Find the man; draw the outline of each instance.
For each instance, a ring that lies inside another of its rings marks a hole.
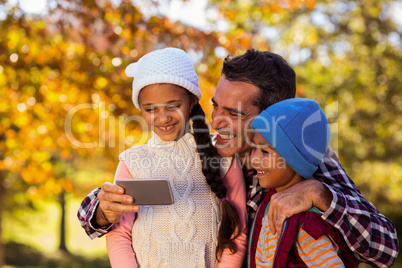
[[[272,196],[268,215],[273,232],[279,233],[286,218],[309,209],[314,205],[323,212],[322,218],[340,231],[357,259],[375,266],[391,266],[398,255],[399,247],[395,227],[391,221],[378,212],[376,208],[363,197],[360,192],[344,171],[334,153],[329,149],[326,154],[325,159],[314,174],[312,179],[308,179]],[[255,213],[265,193],[254,175],[248,158],[250,151],[250,141],[253,135],[250,129],[250,125],[254,117],[271,105],[282,100],[295,97],[296,89],[295,74],[293,70],[282,57],[273,53],[248,50],[245,54],[235,57],[227,57],[224,62],[222,75],[212,100],[214,108],[212,114],[212,127],[217,131],[216,142],[218,153],[222,156],[232,156],[237,154],[243,162],[245,178],[248,186],[247,204],[250,222],[254,217]],[[101,188],[96,189],[85,198],[78,213],[78,217],[87,233],[92,239],[107,233],[112,224],[118,222],[124,213],[137,212],[139,208],[135,206],[125,206],[118,202],[132,203],[131,197],[123,194],[123,189],[111,183],[104,183]]]

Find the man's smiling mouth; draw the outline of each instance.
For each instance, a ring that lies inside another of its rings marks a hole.
[[[225,140],[229,140],[234,138],[236,136],[234,135],[228,135],[222,134],[218,134],[219,137]]]

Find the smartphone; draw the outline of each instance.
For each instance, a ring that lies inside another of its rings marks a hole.
[[[125,189],[125,193],[133,197],[134,201],[131,205],[170,205],[174,203],[174,201],[169,180],[164,178],[153,178],[151,179],[116,179],[116,184]]]

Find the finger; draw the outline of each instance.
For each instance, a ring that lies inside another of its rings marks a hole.
[[[103,212],[109,215],[119,216],[124,214],[128,212],[136,212],[139,210],[139,206],[136,206],[124,204],[113,202],[103,202],[99,204],[99,206]]]
[[[118,203],[104,202],[106,203],[102,203],[99,205],[103,212],[108,215],[108,218],[114,217],[115,218],[122,215],[126,213],[133,212],[138,212],[139,210],[139,206],[133,205],[127,205]]]
[[[131,196],[123,194],[116,194],[108,192],[104,192],[101,190],[102,191],[98,194],[98,198],[101,203],[104,202],[114,202],[130,204],[133,203],[133,199]]]
[[[102,184],[101,190],[106,191],[104,192],[109,192],[117,194],[124,194],[124,190],[121,186],[108,182],[106,182]]]
[[[274,223],[275,215],[274,206],[271,204],[268,209],[268,215],[267,213],[268,217],[269,224],[272,234],[275,235],[276,233],[275,225]]]
[[[286,215],[285,217],[284,214],[281,214],[277,215],[277,217],[275,221],[275,228],[277,231],[277,232],[279,236],[282,232],[283,223],[286,219]]]

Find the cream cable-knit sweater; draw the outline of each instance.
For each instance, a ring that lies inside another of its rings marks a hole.
[[[146,145],[132,147],[121,154],[119,159],[124,161],[134,178],[169,178],[174,198],[174,205],[158,206],[142,206],[135,220],[132,231],[132,243],[139,267],[215,267],[216,263],[215,255],[218,227],[220,223],[220,202],[207,184],[201,169],[201,162],[198,155],[194,138],[190,132],[177,141],[164,142],[155,134]]]

